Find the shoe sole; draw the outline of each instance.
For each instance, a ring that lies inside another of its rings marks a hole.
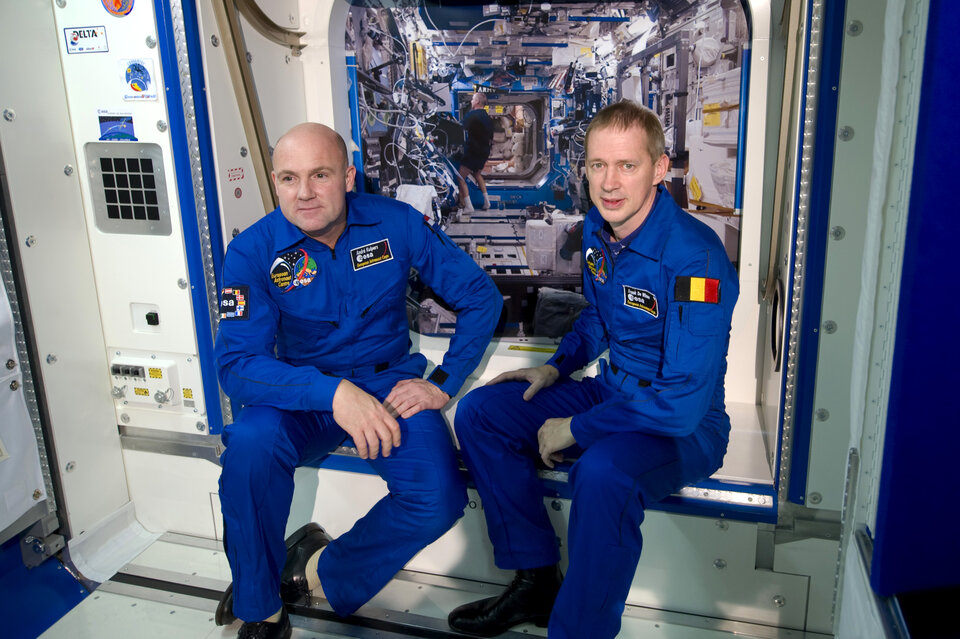
[[[219,602],[215,615],[215,621],[216,625],[221,626],[232,624],[237,618],[232,611],[232,590],[233,586],[232,581],[225,591]],[[319,530],[325,532],[320,525],[314,522],[310,522],[300,528],[289,536],[285,543],[286,549],[288,553],[294,547],[311,534]]]

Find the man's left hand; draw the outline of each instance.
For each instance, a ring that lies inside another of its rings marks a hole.
[[[571,432],[571,425],[572,417],[566,418],[555,418],[547,419],[538,431],[539,453],[545,465],[552,469],[555,463],[563,460],[562,450],[574,445],[576,441]]]
[[[434,384],[422,378],[403,379],[395,385],[384,401],[384,405],[391,414],[406,419],[423,410],[438,410],[444,407],[450,399],[449,395]]]

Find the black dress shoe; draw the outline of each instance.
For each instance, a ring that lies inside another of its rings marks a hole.
[[[533,569],[519,570],[513,581],[499,597],[492,597],[458,607],[449,614],[448,623],[451,628],[461,633],[483,637],[491,637],[504,633],[512,627],[521,623],[532,622],[541,627],[547,627],[554,602],[562,582],[562,576],[557,565]]]
[[[215,623],[219,626],[228,625],[237,619],[233,613],[232,582],[225,591],[218,604],[215,614]],[[285,543],[288,555],[286,564],[290,564],[290,554],[293,549],[308,536],[319,533],[326,536],[326,534],[322,527],[315,523],[311,522],[302,527],[288,537]],[[286,575],[286,569],[283,574]],[[282,599],[287,600],[283,596]],[[327,539],[329,543],[329,537]]]
[[[281,609],[281,619],[277,622],[246,622],[242,625],[238,634],[238,639],[289,639],[292,633],[292,629],[288,615],[285,609]]]
[[[305,573],[306,564],[312,556],[331,541],[330,536],[317,523],[309,523],[292,534],[287,540],[288,553],[282,574],[280,594],[282,600],[286,603],[293,603],[310,594]]]

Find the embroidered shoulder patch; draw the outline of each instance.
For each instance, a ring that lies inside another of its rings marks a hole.
[[[624,296],[624,305],[628,307],[638,309],[646,312],[654,317],[658,317],[658,305],[656,295],[650,291],[629,286],[623,284]]]
[[[675,289],[675,301],[686,301],[712,303],[716,304],[720,302],[720,281],[717,279],[698,277],[680,276],[676,278]]]
[[[597,283],[604,284],[608,278],[609,272],[605,251],[600,247],[590,247],[586,249],[585,257],[585,261],[589,271]]]
[[[220,320],[245,320],[249,318],[249,308],[248,295],[249,287],[245,286],[238,286],[234,287],[226,287],[222,289],[220,297],[219,312]]]
[[[351,249],[351,262],[355,271],[384,262],[392,260],[393,257],[388,238],[363,246]]]

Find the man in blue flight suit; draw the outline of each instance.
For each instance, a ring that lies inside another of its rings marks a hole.
[[[225,531],[224,543],[234,579],[217,612],[218,624],[244,619],[239,637],[289,637],[292,629],[281,602],[295,600],[322,584],[325,596],[336,613],[347,616],[378,592],[413,555],[444,533],[463,513],[466,495],[448,428],[439,412],[479,362],[499,317],[502,299],[492,282],[467,254],[408,205],[382,197],[351,193],[355,176],[342,137],[323,125],[308,123],[294,127],[275,145],[273,178],[281,205],[231,241],[224,261],[220,324],[215,347],[221,385],[234,402],[244,405],[236,421],[225,428],[220,493]],[[321,460],[349,436],[359,452],[386,481],[390,492],[347,532],[333,542],[317,524],[308,524],[283,542],[294,486],[294,468]],[[410,267],[458,312],[455,333],[442,363],[424,380],[426,358],[410,353],[405,298]]]
[[[662,129],[655,113],[628,101],[606,107],[592,120],[586,135],[586,171],[593,207],[586,216],[583,229],[584,293],[589,303],[546,365],[502,374],[459,401],[455,422],[463,454],[481,497],[497,566],[519,571],[503,595],[461,606],[449,614],[450,627],[470,635],[493,636],[522,621],[548,626],[551,639],[614,638],[641,552],[640,526],[646,506],[718,470],[725,452],[730,426],[724,403],[724,378],[732,312],[738,295],[737,275],[715,233],[679,208],[661,184],[668,168]],[[546,513],[535,460],[553,468],[565,451],[577,457],[568,476],[573,490],[568,533],[569,567],[564,581],[557,566],[560,559],[555,534]],[[608,349],[598,377],[574,381],[568,377]]]

